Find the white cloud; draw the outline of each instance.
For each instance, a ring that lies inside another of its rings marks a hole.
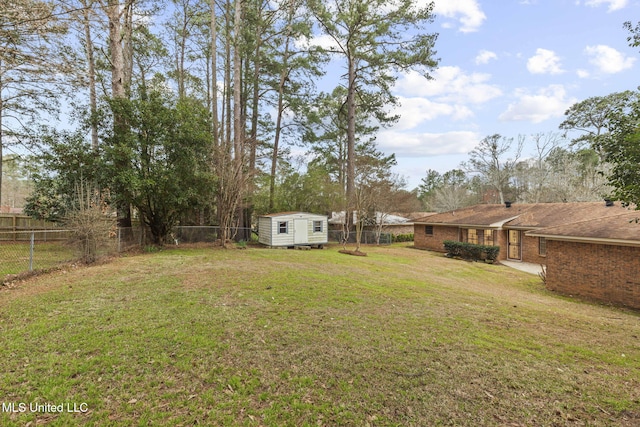
[[[488,84],[491,74],[479,73],[467,74],[458,67],[450,66],[444,66],[439,68],[432,73],[433,80],[427,80],[416,72],[410,72],[403,75],[396,84],[396,90],[408,96],[415,96],[434,97],[440,102],[446,102],[460,104],[480,104],[502,95],[501,89],[495,85]]]
[[[377,140],[379,148],[386,152],[391,152],[395,153],[397,157],[423,157],[452,154],[465,154],[472,150],[479,142],[481,138],[477,133],[468,131],[455,131],[444,133],[403,133],[392,129],[379,133]]]
[[[590,57],[589,62],[597,67],[600,72],[606,74],[614,74],[622,71],[631,68],[636,60],[636,58],[628,57],[615,49],[605,45],[597,45],[595,46],[587,46],[585,49],[585,53]]]
[[[497,54],[493,52],[486,50],[481,50],[478,54],[475,59],[475,63],[478,65],[485,64],[489,63],[490,60],[494,60],[497,59]]]
[[[560,63],[560,59],[553,51],[541,48],[538,48],[535,55],[528,59],[527,64],[527,69],[533,74],[559,74],[564,72],[561,67]]]
[[[539,123],[554,117],[562,117],[566,110],[577,101],[575,98],[567,98],[567,93],[562,85],[551,85],[541,89],[536,93],[532,94],[525,90],[520,89],[516,91],[517,102],[510,104],[505,112],[500,115],[499,119],[505,121],[529,121],[533,123]]]
[[[576,72],[579,78],[588,78],[590,75],[589,71],[584,69],[578,69]]]
[[[426,121],[433,120],[440,117],[447,116],[454,121],[467,119],[473,117],[473,112],[467,107],[463,105],[433,102],[425,98],[419,98],[413,97],[409,98],[403,97],[399,97],[400,106],[392,112],[400,115],[400,120],[392,127],[396,130],[406,130],[414,128]]]
[[[601,5],[608,5],[608,12],[611,12],[622,9],[628,5],[628,0],[586,0],[585,5],[593,7],[597,7]]]
[[[306,37],[302,37],[295,40],[296,47],[301,48],[307,48],[311,46],[318,46],[327,49],[335,48],[338,46],[335,40],[331,36],[324,34],[320,35],[315,35],[310,38]]]
[[[443,17],[459,21],[459,31],[466,33],[477,31],[482,24],[486,17],[477,0],[435,0],[434,14],[438,17]]]

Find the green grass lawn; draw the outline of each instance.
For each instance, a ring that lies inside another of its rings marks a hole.
[[[640,318],[638,313],[576,301],[546,291],[538,277],[500,266],[452,260],[438,254],[397,246],[365,249],[367,258],[338,254],[338,248],[306,251],[257,249],[171,249],[156,253],[120,258],[108,264],[68,270],[32,278],[12,288],[0,290],[0,426],[43,425],[81,425],[400,426],[462,425],[467,426],[637,426],[640,422]]]

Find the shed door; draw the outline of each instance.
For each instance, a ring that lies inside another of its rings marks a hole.
[[[508,259],[521,260],[521,231],[517,230],[508,230]]]
[[[294,219],[294,244],[308,244],[308,219]]]

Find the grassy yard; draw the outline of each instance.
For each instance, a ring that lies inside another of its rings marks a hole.
[[[502,266],[451,260],[440,255],[398,246],[365,249],[370,256],[354,257],[337,253],[337,248],[307,251],[257,249],[172,249],[156,253],[120,258],[108,264],[51,273],[0,291],[0,426],[70,425],[409,426],[636,426],[640,424],[640,316],[633,312],[574,301],[546,291],[539,278]]]

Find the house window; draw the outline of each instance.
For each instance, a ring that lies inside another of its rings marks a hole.
[[[313,221],[313,231],[316,232],[322,232],[323,224],[323,222],[321,221]]]
[[[546,256],[546,238],[542,237],[539,237],[539,255],[544,256]]]
[[[477,230],[475,229],[468,229],[467,236],[467,242],[469,243],[478,244],[478,237]]]
[[[286,221],[280,221],[282,222],[278,222],[278,233],[281,234],[287,234],[288,232],[288,222]]]
[[[484,230],[484,245],[493,246],[494,244],[494,237],[493,230]]]
[[[426,226],[425,227],[425,233],[426,235],[430,235],[432,236],[434,234],[433,227],[434,226],[428,225]]]

